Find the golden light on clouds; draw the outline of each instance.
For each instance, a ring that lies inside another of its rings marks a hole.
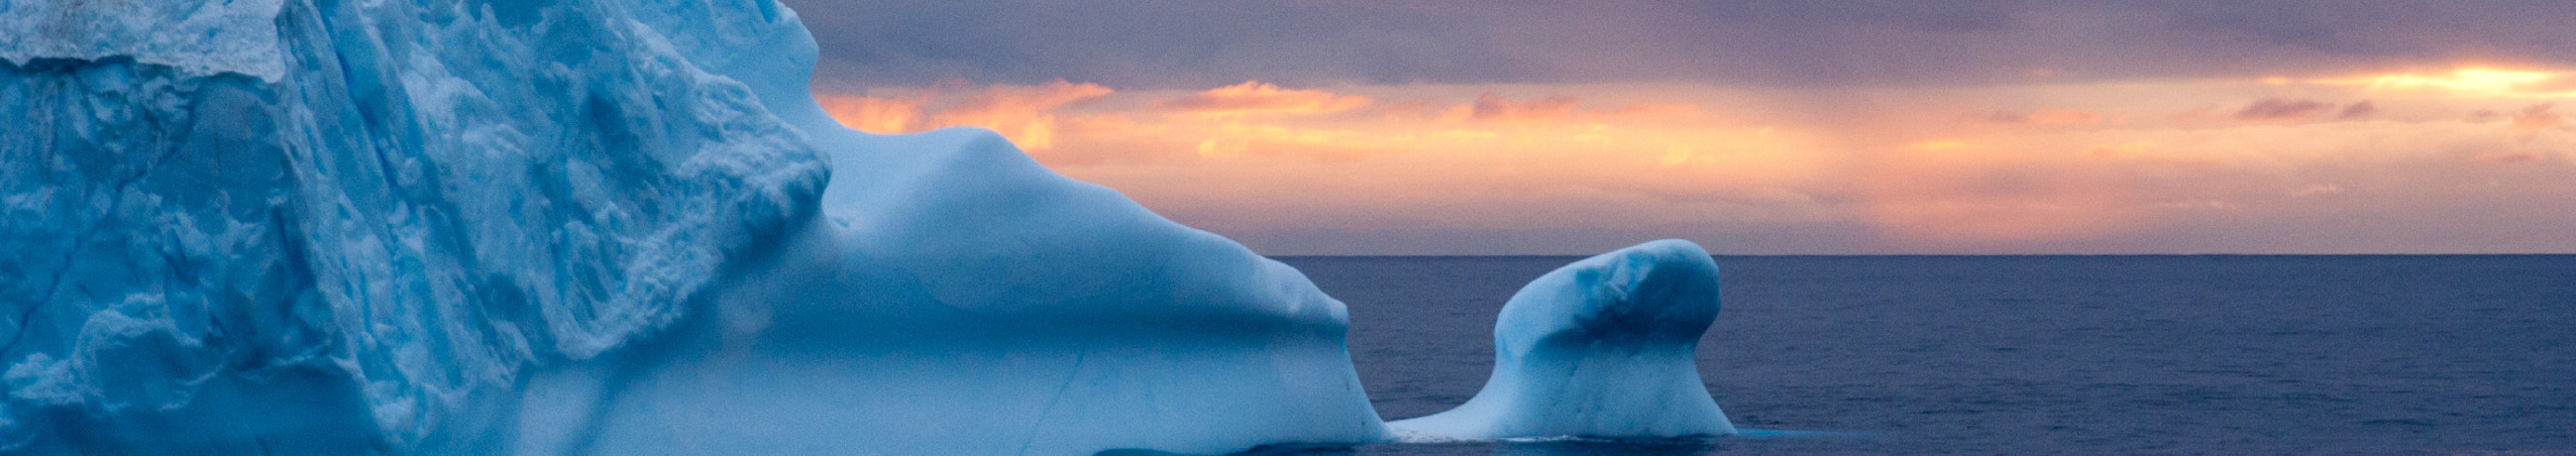
[[[2029,117],[2030,122],[2042,124],[2091,124],[2103,121],[2103,116],[2089,111],[2072,109],[2040,109],[2032,113]]]
[[[1069,104],[1108,96],[1116,91],[1101,85],[1058,80],[1047,84],[1031,86],[997,85],[980,88],[954,83],[881,95],[859,96],[823,96],[817,98],[824,109],[849,128],[875,133],[910,133],[957,126],[984,127],[1000,133],[1024,149],[1039,150],[1054,147],[1058,118],[1054,111]]]
[[[2368,80],[2367,88],[2379,89],[2435,88],[2454,91],[2493,94],[2512,94],[2517,88],[2553,79],[2554,74],[2545,72],[2504,70],[2488,68],[2465,68],[2441,75],[2398,74],[2375,77]]]
[[[1970,147],[1968,143],[1956,140],[1927,140],[1909,145],[1910,148],[1920,151],[1933,151],[1931,152],[1964,150]]]
[[[2311,82],[2322,84],[2359,86],[2370,91],[2429,91],[2455,96],[2549,98],[2576,96],[2576,87],[2569,87],[2568,74],[2564,72],[2503,69],[2483,67],[2469,67],[2436,74],[2399,73],[2340,78],[2319,79]]]
[[[1220,116],[1237,116],[1255,114],[1319,114],[1345,111],[1367,105],[1372,101],[1368,97],[1340,95],[1320,90],[1290,90],[1257,81],[1247,81],[1240,84],[1212,89],[1191,96],[1161,100],[1153,104],[1156,108],[1196,114]]]
[[[1254,81],[1199,90],[1129,91],[1062,81],[1038,86],[941,86],[822,97],[827,109],[844,123],[871,132],[902,132],[961,125],[992,127],[1059,172],[1119,189],[1160,212],[1225,234],[1305,228],[1339,230],[1522,230],[1580,227],[1662,233],[1798,232],[1844,227],[1875,233],[1879,250],[1996,252],[2155,233],[2168,227],[2439,209],[2461,199],[2522,202],[2576,194],[2576,126],[2540,97],[2562,82],[2560,72],[2471,68],[2436,74],[2401,73],[2307,80],[2195,80],[1925,89],[1751,89],[1692,85],[1420,85],[1289,87]]]

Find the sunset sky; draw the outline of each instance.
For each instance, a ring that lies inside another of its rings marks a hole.
[[[850,127],[887,134],[968,125],[995,129],[1059,173],[1120,190],[1161,215],[1236,239],[1264,254],[1590,254],[1653,238],[1691,238],[1719,254],[2576,253],[2576,73],[2576,2],[2264,2],[2259,4],[2016,2],[1317,2],[793,2],[823,47],[814,87],[825,108]]]

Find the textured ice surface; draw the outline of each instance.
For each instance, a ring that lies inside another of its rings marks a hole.
[[[530,368],[599,356],[688,320],[739,253],[810,213],[828,176],[824,161],[794,128],[775,119],[741,83],[698,69],[651,28],[624,18],[617,3],[421,2],[7,2],[0,10],[0,129],[0,333],[8,398],[0,404],[0,448],[39,453],[235,453],[297,449],[408,451],[497,445]]]
[[[0,337],[8,399],[0,404],[0,452],[233,453],[275,451],[711,453],[784,452],[1081,454],[1124,446],[1213,453],[1281,441],[1361,441],[1383,437],[1342,351],[1343,309],[1291,270],[1215,236],[1166,222],[1111,191],[1051,174],[990,133],[968,130],[882,138],[841,129],[816,109],[804,85],[815,49],[792,12],[767,1],[27,2],[0,2],[0,164]],[[834,178],[817,146],[841,163]]]
[[[0,60],[22,64],[36,58],[59,58],[89,60],[118,59],[171,68],[195,77],[229,72],[272,81],[282,79],[288,67],[277,24],[283,0],[181,1],[104,1],[0,0],[0,35]]]
[[[1704,387],[1695,367],[1694,350],[1719,312],[1718,271],[1710,256],[1694,243],[1678,240],[1655,241],[1588,258],[1543,275],[1515,294],[1504,307],[1495,327],[1495,369],[1486,386],[1467,403],[1446,412],[1387,424],[1403,439],[1430,441],[1572,436],[1593,437],[1650,437],[1735,434],[1735,430]]]
[[[0,252],[0,453],[105,453],[1085,454],[1119,448],[1215,454],[1282,442],[1364,442],[1390,437],[1363,395],[1344,348],[1345,309],[1296,272],[1217,236],[1171,223],[1110,190],[1056,176],[990,131],[963,129],[881,137],[844,129],[822,113],[806,90],[815,45],[793,12],[766,0],[630,0],[503,2],[461,0],[160,2],[0,0]],[[1715,312],[1713,269],[1696,247],[1663,242],[1585,262],[1600,273],[1552,274],[1505,312],[1509,368],[1469,407],[1498,433],[1652,435],[1723,432],[1725,424],[1689,369],[1688,347]],[[1645,397],[1683,397],[1685,383],[1697,403],[1650,404]],[[1642,298],[1601,301],[1620,289]]]

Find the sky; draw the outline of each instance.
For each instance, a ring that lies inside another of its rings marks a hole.
[[[969,125],[996,130],[1058,173],[1116,189],[1174,221],[1228,236],[1266,255],[1435,255],[1592,254],[1656,238],[1688,238],[1719,254],[2264,254],[2576,253],[2576,63],[2576,2],[1756,2],[1178,1],[1100,2],[977,1],[792,1],[823,49],[813,87],[827,111],[852,128],[890,134]]]

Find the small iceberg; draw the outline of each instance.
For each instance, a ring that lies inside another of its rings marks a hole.
[[[1522,288],[1502,309],[1495,328],[1495,369],[1484,388],[1464,405],[1441,413],[1387,424],[1401,440],[1422,442],[1570,436],[1624,438],[1735,434],[1735,430],[1702,383],[1693,359],[1697,342],[1714,321],[1720,306],[1717,265],[1699,245],[1683,240],[1659,240],[1591,257],[1548,273]]]

